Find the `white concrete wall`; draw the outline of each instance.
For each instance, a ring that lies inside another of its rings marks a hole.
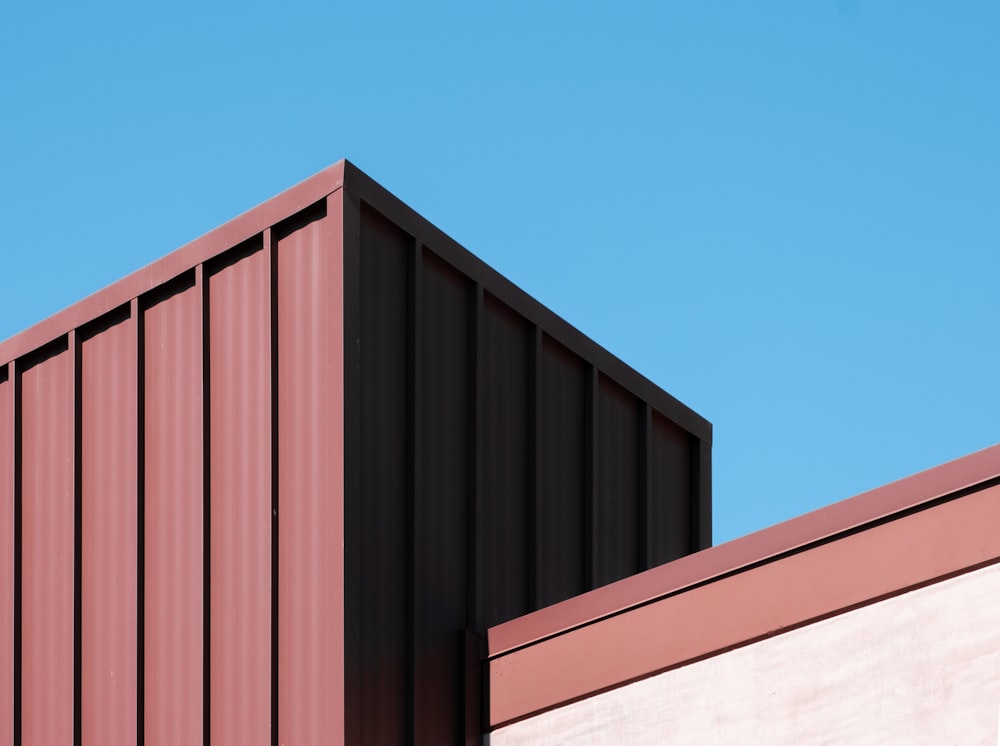
[[[1000,746],[1000,565],[994,565],[868,606],[553,710],[495,731],[488,740],[490,746],[562,744],[754,744],[806,746],[810,744],[948,744]]]

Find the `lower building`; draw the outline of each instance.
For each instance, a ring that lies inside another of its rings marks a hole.
[[[997,744],[1000,706],[1000,450],[997,446],[511,621],[489,631],[489,743],[493,746],[521,744]]]

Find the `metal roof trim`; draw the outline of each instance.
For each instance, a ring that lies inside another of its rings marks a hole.
[[[491,628],[487,635],[487,657],[495,658],[545,639],[681,592],[829,541],[909,511],[916,510],[1000,477],[1000,445],[996,445],[728,542],[684,557]]]
[[[199,264],[239,244],[324,198],[343,187],[346,161],[341,160],[243,213],[164,256],[5,340],[0,342],[0,366],[19,358],[178,276]]]
[[[868,526],[860,530],[756,566],[544,640],[488,661],[490,723],[493,728],[578,700],[782,634],[1000,562],[1000,537],[994,529],[1000,519],[1000,483],[992,480],[957,496]]]

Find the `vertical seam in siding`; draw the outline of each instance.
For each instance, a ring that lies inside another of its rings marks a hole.
[[[14,560],[14,470],[13,454],[15,446],[14,441],[14,433],[12,368],[8,365],[0,365],[0,383],[8,384],[5,396],[8,397],[10,416],[10,421],[0,423],[0,425],[9,428],[6,434],[10,436],[10,440],[3,445],[10,450],[6,455],[11,458],[11,468],[9,473],[0,475],[0,479],[6,482],[4,488],[10,489],[10,534],[11,544],[2,548],[5,553],[9,551],[10,563],[8,580],[11,584],[10,589],[13,595],[15,565]],[[14,676],[13,657],[14,653],[12,644],[10,651],[11,657],[10,661],[11,667],[10,671],[3,674],[11,676],[9,680],[11,700],[3,704],[13,706],[16,680]],[[11,638],[2,640],[2,644],[13,643],[14,626],[14,607],[12,594],[11,599],[11,607],[3,609],[3,613],[9,614]],[[13,740],[14,712],[11,708],[10,715],[9,732]],[[5,504],[4,510],[8,509]]]
[[[345,647],[346,635],[345,572],[346,564],[344,515],[346,503],[345,452],[344,448],[346,421],[344,388],[346,384],[344,346],[346,324],[343,288],[346,280],[346,270],[344,265],[345,247],[348,242],[344,215],[351,212],[346,190],[336,190],[324,198],[324,235],[327,242],[326,250],[335,254],[334,260],[325,271],[333,271],[335,279],[341,285],[330,289],[338,300],[330,311],[333,315],[331,333],[334,338],[339,334],[339,353],[332,346],[328,354],[332,355],[339,370],[336,376],[340,390],[333,393],[333,407],[340,412],[339,435],[329,431],[325,438],[340,450],[334,456],[340,467],[333,470],[340,483],[335,491],[340,504],[333,511],[336,530],[336,548],[331,559],[338,575],[332,579],[335,591],[330,601],[335,618],[334,628],[339,648],[326,651],[339,665],[339,670],[333,672],[325,679],[337,701],[332,705],[338,717],[331,718],[331,724],[339,730],[329,736],[332,744],[344,744],[346,737],[345,729],[346,709],[345,697],[346,685],[345,664],[346,660]],[[336,252],[339,252],[340,267],[336,267]],[[360,211],[354,214],[360,218]]]
[[[195,281],[201,332],[200,349],[201,353],[202,465],[202,547],[202,597],[203,634],[202,655],[203,675],[202,692],[203,746],[210,746],[211,706],[211,507],[211,430],[210,397],[210,317],[209,284],[203,263],[195,267]]]
[[[136,738],[137,746],[144,746],[145,678],[145,453],[145,378],[144,347],[145,343],[143,310],[138,297],[130,301],[130,311],[135,327],[136,399],[136,576]]]
[[[359,618],[361,585],[360,572],[356,561],[359,551],[357,545],[360,534],[360,428],[361,424],[360,401],[360,232],[361,224],[359,195],[345,188],[343,192],[343,270],[344,420],[344,580],[345,586],[344,615],[345,652],[354,651],[345,660],[344,696],[345,702],[344,743],[360,743],[362,735],[360,691],[360,673],[357,669],[357,652],[360,648]]]
[[[270,688],[271,726],[270,743],[274,746],[278,746],[279,740],[278,718],[279,714],[279,616],[279,511],[278,392],[278,365],[279,345],[278,322],[278,277],[277,244],[272,229],[268,228],[263,231],[262,242],[266,261],[269,292],[269,307],[270,423],[270,449],[271,555],[271,613]]]
[[[82,518],[82,364],[82,349],[81,336],[75,328],[68,334],[68,353],[71,357],[72,415],[72,481],[74,514],[73,581],[74,593],[73,648],[73,741],[76,746],[80,746],[82,739],[82,588],[82,539],[83,535]]]
[[[13,423],[13,449],[14,527],[14,663],[14,746],[21,746],[22,720],[21,710],[22,700],[22,517],[22,482],[23,470],[22,425],[21,363],[16,360],[10,363],[9,377],[12,387]]]

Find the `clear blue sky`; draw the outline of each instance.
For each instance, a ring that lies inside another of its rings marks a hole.
[[[0,20],[0,213],[4,231],[0,269],[0,338],[6,338],[203,233],[336,160],[347,157],[493,266],[714,423],[715,541],[736,537],[1000,441],[1000,208],[1000,1],[554,3],[483,0],[446,3],[193,3],[7,3]]]

